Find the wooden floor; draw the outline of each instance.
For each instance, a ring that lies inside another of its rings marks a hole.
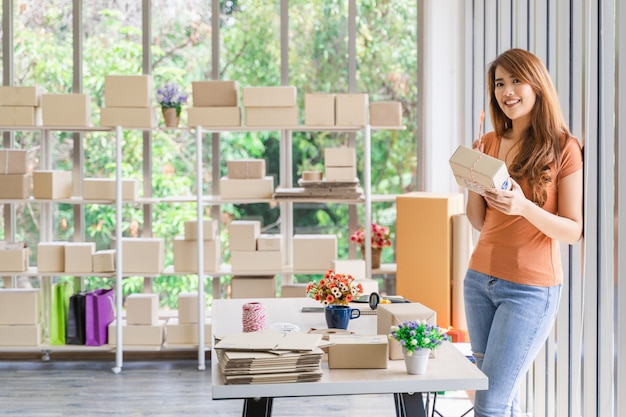
[[[97,360],[54,360],[49,361],[16,359],[0,359],[0,417],[116,416],[197,416],[228,417],[241,416],[243,400],[212,400],[210,364],[207,360],[207,371],[199,371],[195,359],[141,360],[125,360],[122,372],[118,374],[111,372],[115,361]],[[360,395],[322,398],[279,398],[274,401],[273,417],[344,417],[348,415],[356,417],[395,417],[392,395]],[[447,393],[438,397],[437,409],[443,417],[460,417],[471,405],[463,393]]]

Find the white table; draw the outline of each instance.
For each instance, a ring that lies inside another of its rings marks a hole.
[[[390,360],[388,369],[328,369],[326,361],[322,366],[324,374],[319,382],[280,384],[225,385],[220,371],[217,356],[213,350],[211,358],[212,378],[212,399],[244,399],[243,417],[271,417],[272,398],[285,397],[371,394],[394,394],[397,417],[425,416],[422,393],[461,390],[483,390],[488,388],[488,378],[450,343],[446,343],[435,352],[437,358],[430,358],[426,375],[408,375],[403,360]],[[212,335],[242,332],[242,306],[246,303],[252,301],[260,302],[265,306],[267,323],[289,323],[297,325],[304,333],[311,328],[326,329],[324,313],[302,313],[302,307],[320,307],[320,304],[309,298],[277,298],[275,299],[253,299],[214,300],[212,310]],[[362,334],[376,334],[377,322],[377,315],[361,315],[361,317],[350,321],[348,330]],[[369,309],[368,304],[352,304],[364,311]]]

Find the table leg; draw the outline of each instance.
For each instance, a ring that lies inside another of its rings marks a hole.
[[[426,417],[422,393],[418,392],[416,393],[394,393],[394,399],[397,417]]]
[[[242,417],[270,417],[272,412],[273,398],[269,397],[262,397],[258,398],[248,398],[244,399],[244,405],[243,410]]]

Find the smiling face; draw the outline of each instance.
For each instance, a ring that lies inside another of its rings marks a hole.
[[[503,68],[501,65],[495,68],[494,91],[494,95],[503,113],[516,125],[526,126],[530,124],[531,114],[535,104],[537,96],[531,85],[523,82]]]

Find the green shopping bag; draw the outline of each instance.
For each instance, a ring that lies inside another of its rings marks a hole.
[[[73,292],[73,287],[71,282],[60,282],[53,285],[53,298],[51,306],[50,325],[50,345],[66,345],[66,324],[69,311],[69,299]]]

